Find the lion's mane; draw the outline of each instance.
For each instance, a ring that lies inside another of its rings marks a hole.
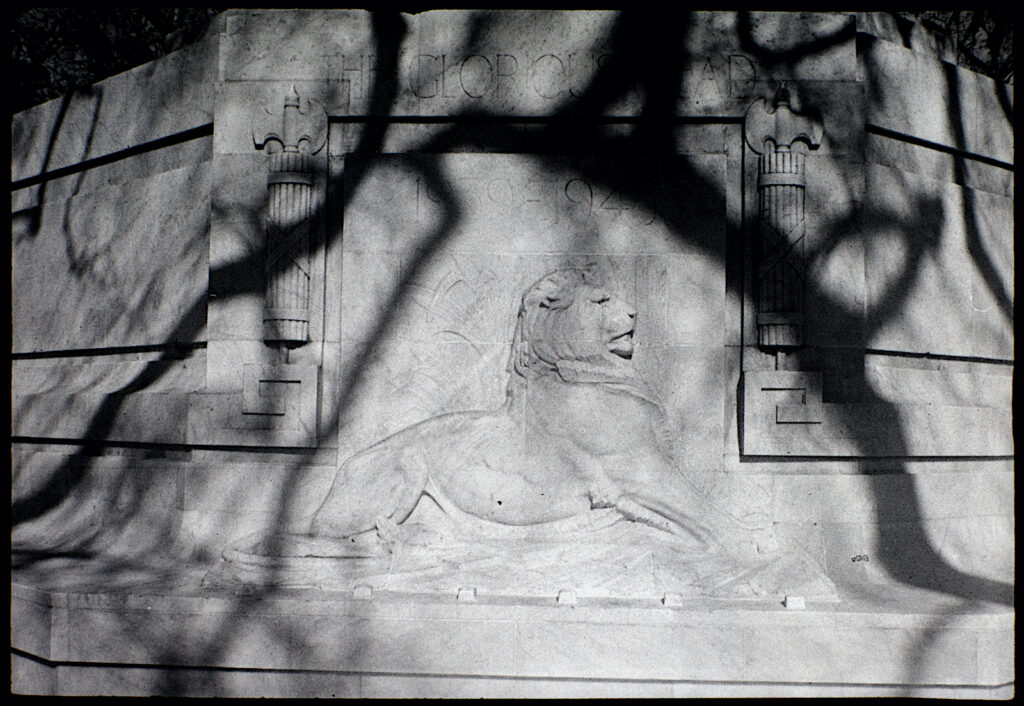
[[[509,389],[511,395],[517,383],[544,378],[559,378],[564,382],[597,382],[624,385],[646,390],[634,373],[632,362],[609,354],[601,341],[583,340],[573,335],[580,332],[575,317],[578,311],[572,306],[595,290],[605,289],[605,278],[595,266],[558,269],[542,277],[524,293],[518,315],[507,369],[510,374]]]

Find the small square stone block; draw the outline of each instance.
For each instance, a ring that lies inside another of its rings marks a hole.
[[[475,587],[460,587],[457,592],[457,601],[462,602],[475,602],[477,598],[477,591]]]
[[[575,591],[569,590],[559,590],[557,597],[557,603],[560,605],[573,605],[577,604],[577,595]]]
[[[666,592],[662,599],[663,605],[667,607],[681,607],[683,603],[682,595],[675,592]]]
[[[787,595],[784,600],[784,604],[787,610],[802,610],[806,608],[805,598],[800,596],[789,596]]]

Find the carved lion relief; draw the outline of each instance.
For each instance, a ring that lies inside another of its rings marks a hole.
[[[611,507],[622,517],[662,530],[704,549],[754,546],[754,532],[698,491],[674,464],[663,411],[632,366],[636,310],[613,288],[590,269],[561,269],[539,279],[522,297],[508,368],[510,376],[504,406],[494,411],[454,412],[418,423],[353,456],[339,469],[330,492],[312,519],[311,534],[320,537],[345,538],[376,529],[382,533],[407,519],[423,495],[429,495],[457,524],[480,531],[486,523],[511,526],[547,526]]]
[[[405,592],[444,592],[461,585],[516,596],[550,595],[564,588],[630,598],[688,596],[739,598],[794,595],[836,600],[835,588],[810,558],[798,552],[780,553],[768,517],[738,516],[699,488],[681,471],[663,410],[634,365],[637,312],[608,281],[590,268],[567,268],[546,274],[523,294],[507,366],[509,378],[504,402],[498,409],[444,413],[413,425],[350,457],[338,470],[306,533],[247,537],[225,548],[223,564],[207,576],[207,583],[248,583],[350,589],[365,599],[377,589]]]

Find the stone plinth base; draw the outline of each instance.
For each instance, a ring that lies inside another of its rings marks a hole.
[[[781,601],[709,600],[620,601],[562,593],[549,599],[509,599],[453,586],[450,595],[401,595],[364,589],[346,593],[291,589],[247,595],[199,587],[200,574],[164,587],[143,583],[100,590],[90,581],[77,591],[68,586],[29,586],[16,573],[12,591],[12,686],[14,693],[107,695],[491,697],[916,695],[945,697],[1010,698],[1013,694],[1013,608],[894,586],[844,587],[841,603],[806,602],[805,609],[787,609]]]

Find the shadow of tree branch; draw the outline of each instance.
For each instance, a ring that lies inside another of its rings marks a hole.
[[[963,122],[963,110],[958,69],[950,64],[943,64],[946,82],[947,94],[946,106],[947,112],[947,119],[953,130],[954,142],[959,151],[953,154],[955,182],[962,185],[961,190],[963,205],[962,216],[966,234],[968,251],[986,286],[994,298],[1001,313],[1012,326],[1013,318],[1013,302],[1006,285],[1001,281],[997,270],[981,240],[974,190],[967,185],[965,158],[963,154],[967,149],[967,142]]]
[[[848,18],[840,27],[832,32],[796,44],[786,49],[775,49],[759,44],[754,35],[755,30],[752,13],[748,11],[739,11],[737,15],[736,29],[741,50],[750,54],[767,67],[790,66],[807,57],[817,55],[853,39],[856,31],[856,23],[853,17]]]
[[[670,22],[651,14],[627,11],[618,16],[609,36],[615,58],[599,66],[582,93],[545,116],[540,129],[525,132],[491,112],[465,112],[451,117],[451,124],[395,160],[434,186],[442,214],[433,229],[423,236],[415,258],[403,269],[365,346],[368,351],[384,344],[414,281],[442,249],[466,215],[457,195],[446,184],[437,158],[425,153],[442,152],[482,141],[485,149],[530,153],[547,165],[571,169],[646,208],[652,208],[650,193],[658,181],[678,179],[694,186],[685,197],[697,203],[724,203],[724,191],[675,154],[678,88],[690,58],[682,51],[692,20]],[[376,166],[390,127],[389,117],[397,99],[400,49],[408,31],[404,20],[396,13],[374,12],[373,27],[378,63],[368,113],[385,119],[365,121],[356,147],[345,159],[344,173],[328,180],[326,206],[333,215],[313,247],[322,249],[342,238],[341,214]],[[1012,585],[969,575],[950,566],[929,541],[922,527],[906,536],[894,523],[880,522],[878,551],[886,569],[897,581],[958,596],[1012,605]],[[874,326],[865,339],[899,312],[920,273],[920,259],[938,246],[944,216],[940,203],[922,198],[914,210],[921,215],[912,223],[902,223],[892,214],[869,211],[835,223],[810,259],[821,256],[857,232],[897,226],[908,242],[908,254],[896,278],[881,297]],[[65,499],[88,475],[90,457],[101,449],[126,398],[155,384],[178,359],[165,353],[120,390],[107,396],[91,418],[81,449],[64,463],[52,482],[23,498],[15,498],[11,511],[14,526],[42,517]],[[231,628],[248,603],[273,594],[273,575],[265,588],[236,602],[218,621],[215,640],[195,642],[183,627],[165,642],[164,664],[215,664],[237,637]],[[787,66],[853,39],[849,22],[833,33],[786,50],[775,51],[755,43],[749,13],[739,13],[736,25],[741,47],[769,66]],[[253,253],[210,271],[210,289],[219,297],[261,292],[262,282],[253,282],[250,274],[261,266],[262,253]],[[686,245],[696,247],[725,265],[726,243],[720,232],[695,233],[686,227],[682,210],[653,204],[674,235]],[[612,138],[598,129],[609,105],[636,88],[644,92],[642,108],[630,135]],[[981,243],[974,219],[974,204],[965,196],[965,217],[977,264],[1004,311],[1012,320],[1012,303]],[[907,492],[895,494],[872,478],[878,517],[906,516],[918,521],[924,516],[912,481]],[[338,404],[325,424],[336,427],[364,380],[371,357],[363,354],[345,372],[339,386]],[[853,310],[811,281],[809,297],[841,327],[861,327],[863,312]],[[76,532],[58,547],[22,549],[19,566],[60,553],[87,557],[94,537]],[[190,306],[167,341],[193,341],[206,323],[207,291]],[[295,484],[285,484],[268,528],[270,535],[283,527],[296,499]],[[888,406],[865,377],[861,350],[859,363],[848,371],[872,402]],[[578,159],[588,153],[638,156],[613,164]],[[180,693],[186,686],[171,675],[163,686],[167,693]],[[300,456],[290,470],[299,475],[311,462]],[[867,452],[871,439],[865,435],[854,441]],[[936,233],[932,240],[912,237],[914,233]],[[902,440],[906,430],[895,429],[892,435]],[[478,37],[485,28],[477,26],[470,38]],[[475,126],[489,122],[485,135]],[[856,428],[858,419],[844,420]],[[299,642],[307,636],[288,635]],[[905,464],[897,473],[907,475]]]

